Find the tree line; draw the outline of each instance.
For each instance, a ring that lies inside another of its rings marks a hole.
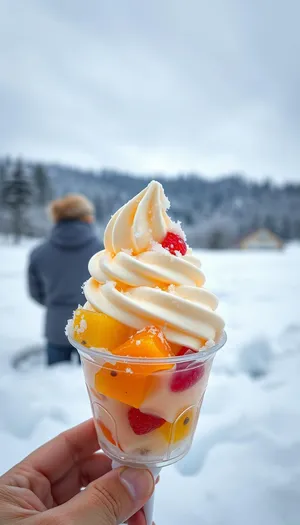
[[[13,162],[7,159],[0,164],[0,199],[1,221],[1,231],[13,235],[15,243],[18,243],[23,235],[29,235],[31,229],[28,214],[29,209],[33,209],[38,210],[40,207],[43,211],[46,204],[51,200],[53,193],[47,171],[42,164],[35,164],[29,167],[24,164],[21,159]]]
[[[266,227],[285,240],[300,239],[300,184],[289,183],[278,186],[270,181],[255,182],[237,173],[211,180],[194,173],[184,173],[170,178],[154,175],[163,185],[172,205],[170,211],[173,219],[181,221],[187,234],[190,245],[197,247],[224,248],[236,246],[245,235],[261,227]],[[0,231],[14,235],[17,241],[21,235],[40,237],[45,235],[50,228],[45,209],[50,200],[71,192],[82,193],[92,200],[95,206],[98,230],[100,236],[112,213],[133,196],[143,189],[151,177],[140,176],[113,170],[104,169],[98,172],[80,170],[60,165],[31,163],[20,160],[0,159]]]

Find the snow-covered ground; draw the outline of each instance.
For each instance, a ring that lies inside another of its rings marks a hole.
[[[300,525],[300,355],[300,249],[296,247],[281,253],[199,252],[207,278],[207,286],[218,294],[221,304],[220,311],[227,320],[228,342],[223,352],[216,358],[193,447],[188,456],[180,463],[163,471],[156,497],[156,520],[158,525],[239,525]],[[13,357],[21,350],[39,345],[42,340],[42,311],[27,298],[24,277],[29,243],[17,248],[0,244],[0,279],[2,295],[0,325],[0,472],[4,471],[33,449],[59,432],[89,417],[90,411],[81,371],[75,364],[55,367],[50,370],[40,366],[14,371],[11,365]]]

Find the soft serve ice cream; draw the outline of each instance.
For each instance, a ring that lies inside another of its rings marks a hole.
[[[104,250],[94,255],[89,263],[90,278],[83,287],[87,303],[75,312],[73,321],[69,329],[69,337],[80,350],[100,442],[106,451],[113,457],[128,463],[145,461],[149,464],[160,465],[166,461],[171,462],[185,454],[191,442],[209,375],[213,354],[211,350],[220,340],[225,324],[216,311],[218,302],[216,297],[203,287],[205,280],[200,263],[186,243],[184,234],[179,225],[173,222],[167,214],[169,203],[160,184],[153,180],[145,189],[116,212],[108,223],[104,237]]]
[[[150,324],[160,327],[169,342],[199,350],[203,345],[203,340],[215,340],[219,338],[224,326],[222,319],[215,312],[218,302],[215,296],[203,288],[205,278],[199,261],[186,246],[183,233],[179,229],[178,225],[173,223],[167,214],[169,204],[162,187],[158,182],[152,181],[147,188],[121,208],[109,221],[104,237],[105,250],[95,255],[89,263],[89,270],[92,277],[84,286],[84,292],[88,302],[98,311],[103,312],[124,324],[138,330]],[[169,246],[163,249],[165,238],[173,232]],[[102,285],[95,287],[95,281]]]

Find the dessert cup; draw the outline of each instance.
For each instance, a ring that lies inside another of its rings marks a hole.
[[[176,462],[183,458],[191,447],[213,360],[218,350],[222,348],[226,341],[226,335],[224,331],[217,344],[201,351],[165,358],[141,358],[114,355],[103,349],[87,348],[74,340],[71,333],[67,334],[70,342],[78,351],[80,356],[100,447],[113,461],[114,468],[121,465],[139,468],[149,468],[156,478],[161,468]],[[153,510],[153,498],[145,508],[147,523],[151,523]]]
[[[90,278],[82,285],[86,303],[78,307],[67,328],[67,334],[72,345],[79,351],[100,446],[112,460],[113,468],[124,465],[139,468],[149,468],[156,479],[161,468],[176,462],[186,455],[192,443],[214,356],[225,343],[224,321],[217,312],[218,298],[204,287],[205,279],[200,262],[188,245],[180,223],[174,222],[168,214],[170,204],[160,183],[152,180],[147,187],[117,210],[108,222],[104,235],[104,249],[91,257],[88,267]],[[152,525],[153,496],[144,507],[147,524]]]

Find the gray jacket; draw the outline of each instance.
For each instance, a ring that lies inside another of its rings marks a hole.
[[[53,228],[50,238],[45,242],[33,250],[30,256],[28,271],[28,285],[30,296],[40,304],[46,307],[46,317],[45,336],[50,343],[63,346],[68,344],[65,334],[65,327],[68,319],[72,317],[72,313],[77,306],[84,303],[84,298],[81,287],[84,281],[88,279],[88,262],[91,256],[103,248],[95,233],[93,225],[77,220],[60,222]]]

